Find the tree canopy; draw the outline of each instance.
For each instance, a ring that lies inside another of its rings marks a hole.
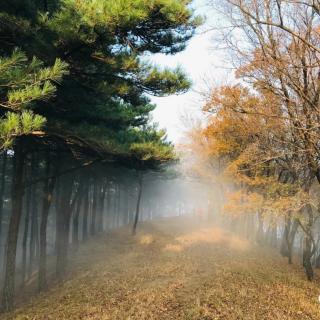
[[[57,133],[94,142],[105,151],[115,153],[130,153],[132,143],[150,144],[151,137],[155,139],[155,146],[160,146],[162,141],[157,134],[153,134],[154,129],[148,125],[149,113],[156,107],[151,104],[148,95],[155,95],[159,96],[182,93],[190,87],[190,81],[179,67],[173,70],[160,68],[148,61],[148,54],[160,53],[173,54],[183,50],[200,21],[188,7],[189,1],[164,0],[150,1],[129,0],[109,1],[86,1],[67,0],[63,1],[27,1],[29,2],[16,1],[12,4],[0,4],[1,19],[0,34],[3,39],[1,49],[3,55],[8,56],[18,47],[30,61],[36,56],[49,66],[55,64],[53,70],[59,71],[59,66],[69,73],[63,72],[63,79],[52,79],[44,83],[43,89],[51,92],[46,94],[52,96],[53,87],[52,82],[57,82],[54,99],[45,102],[41,99],[30,107],[34,113],[46,118],[45,132],[49,133]],[[145,134],[138,131],[149,132]]]

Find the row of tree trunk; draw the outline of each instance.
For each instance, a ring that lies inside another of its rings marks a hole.
[[[298,217],[294,216],[290,213],[284,216],[284,220],[266,219],[264,218],[262,213],[260,212],[255,215],[247,215],[240,217],[231,219],[228,223],[231,223],[232,230],[237,232],[260,245],[267,245],[279,249],[282,256],[287,258],[289,264],[293,264],[293,257],[295,252],[301,259],[301,262],[306,274],[308,280],[312,280],[314,276],[313,267],[320,268],[320,234],[318,231],[318,240],[316,244],[314,237],[315,230],[318,228],[320,231],[320,225],[315,225],[314,219],[310,207],[303,208],[303,213],[307,220],[302,223]]]
[[[80,244],[99,233],[112,228],[131,223],[135,232],[138,223],[142,191],[142,175],[137,179],[136,173],[124,173],[120,170],[109,170],[100,166],[94,166],[73,170],[73,166],[67,165],[68,159],[61,161],[61,156],[47,151],[43,152],[30,152],[21,140],[15,144],[13,151],[7,153],[2,156],[0,183],[0,242],[5,244],[5,249],[2,253],[4,262],[4,271],[2,297],[2,311],[9,311],[14,307],[14,298],[17,287],[23,288],[28,280],[37,274],[39,291],[45,290],[48,285],[47,280],[48,266],[47,259],[48,255],[56,255],[56,278],[61,281],[66,275],[69,248],[76,252]]]

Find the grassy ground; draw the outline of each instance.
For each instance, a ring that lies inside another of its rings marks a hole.
[[[188,218],[175,218],[142,225],[137,236],[131,237],[128,229],[123,229],[105,236],[82,247],[70,270],[69,279],[64,284],[55,287],[48,292],[37,297],[20,308],[13,314],[1,315],[0,319],[100,319],[135,319],[139,320],[166,319],[200,319],[204,320],[215,319],[273,319],[320,319],[320,304],[318,300],[320,289],[318,277],[312,284],[306,281],[301,267],[297,265],[288,266],[285,260],[276,253],[253,246],[237,237],[228,235],[217,228],[206,227]]]

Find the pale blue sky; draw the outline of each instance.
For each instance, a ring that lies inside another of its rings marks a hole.
[[[169,139],[174,142],[179,142],[183,136],[185,129],[184,121],[182,121],[183,116],[187,115],[193,119],[201,117],[201,105],[203,105],[203,99],[198,92],[202,92],[207,91],[208,83],[215,84],[227,81],[230,72],[220,67],[224,64],[222,53],[217,51],[213,50],[215,33],[211,31],[207,31],[211,24],[220,17],[211,9],[205,5],[208,0],[194,0],[193,5],[197,14],[206,15],[207,19],[205,25],[200,28],[195,36],[190,41],[185,51],[172,56],[167,56],[158,54],[153,56],[151,60],[164,66],[174,67],[180,65],[187,73],[193,82],[193,86],[191,90],[185,94],[177,96],[177,95],[161,98],[153,97],[152,102],[156,103],[157,107],[153,113],[154,121],[158,122],[161,128],[167,129]]]

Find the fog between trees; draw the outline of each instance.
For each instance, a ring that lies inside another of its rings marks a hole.
[[[17,242],[14,279],[17,292],[23,292],[24,287],[36,282],[39,291],[45,290],[47,286],[47,279],[57,278],[61,282],[66,274],[70,254],[75,255],[79,247],[89,239],[93,238],[102,233],[125,226],[129,226],[134,234],[139,228],[138,222],[172,216],[180,216],[196,212],[200,207],[207,216],[208,204],[208,199],[205,187],[198,182],[184,179],[173,166],[170,171],[160,172],[147,171],[142,173],[110,163],[98,163],[85,167],[79,168],[78,163],[69,158],[52,156],[52,160],[59,164],[59,175],[53,176],[54,163],[48,162],[47,151],[33,153],[25,158],[21,203],[22,208],[20,222],[16,229],[17,235]],[[12,214],[11,210],[13,203],[12,193],[16,192],[12,173],[15,169],[14,156],[13,152],[5,152],[1,158],[2,173],[1,178],[1,234],[1,258],[4,262],[1,266],[1,284],[5,285],[6,251],[6,242],[12,231]]]

